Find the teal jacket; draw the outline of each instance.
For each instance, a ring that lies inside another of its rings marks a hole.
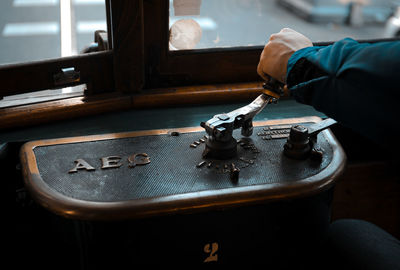
[[[369,43],[359,43],[351,38],[347,38],[328,46],[317,46],[304,48],[294,53],[288,61],[287,72],[287,85],[295,99],[299,102],[313,106],[317,110],[334,119],[348,127],[376,142],[392,148],[393,144],[399,149],[400,141],[400,41]]]

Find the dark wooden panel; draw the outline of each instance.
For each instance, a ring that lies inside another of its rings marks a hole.
[[[348,166],[342,178],[336,185],[333,204],[333,220],[344,218],[355,218],[369,221],[379,226],[400,239],[400,185],[399,162],[389,161],[391,162],[380,162],[352,164]]]
[[[90,98],[78,97],[29,105],[19,106],[4,109],[0,110],[0,130],[9,129],[19,127],[25,127],[67,119],[72,119],[85,116],[126,109],[131,106],[131,97],[127,96],[122,96],[110,94],[103,94],[94,96]]]
[[[167,65],[163,69],[161,73],[163,83],[171,83],[179,85],[196,84],[200,84],[205,82],[212,83],[256,81],[261,79],[257,73],[257,67],[262,49],[252,48],[237,48],[234,50],[206,50],[201,53],[192,52],[182,53],[169,53]],[[174,77],[169,79],[168,72],[173,72],[180,75],[174,82]]]
[[[28,92],[57,88],[78,84],[87,83],[90,91],[97,92],[104,92],[114,89],[113,72],[112,52],[100,52],[62,58],[19,64],[0,66],[0,96],[13,95]],[[74,67],[76,71],[80,71],[80,81],[75,83],[71,83],[60,86],[55,84],[53,76],[61,71],[62,68],[67,68]]]
[[[125,0],[123,1],[111,1],[109,5],[110,7],[111,15],[112,46],[114,53],[114,73],[116,88],[119,91],[126,92],[137,91],[141,89],[144,83],[144,50],[143,43],[144,39],[143,24],[143,0],[137,0],[133,1]]]
[[[166,58],[168,53],[169,31],[169,11],[168,7],[169,7],[168,1],[148,0],[145,1],[143,6],[144,18],[145,47],[145,75],[146,81],[145,88],[155,88],[160,86],[160,79],[161,65],[166,62]]]
[[[146,108],[152,108],[209,104],[236,102],[244,101],[249,102],[262,92],[263,89],[261,83],[243,83],[239,84],[207,85],[176,88],[156,89],[148,90],[143,93],[133,95],[107,94],[96,95],[89,97],[79,97],[22,106],[0,109],[0,130],[18,127],[24,127],[44,123],[52,122],[63,119],[73,119],[77,117],[127,109]]]

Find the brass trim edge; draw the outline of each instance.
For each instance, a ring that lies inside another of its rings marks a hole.
[[[166,196],[114,202],[101,202],[85,201],[71,198],[57,192],[47,185],[41,178],[33,151],[35,147],[87,141],[114,139],[139,136],[167,134],[172,131],[178,131],[184,133],[202,131],[202,127],[190,127],[188,128],[165,129],[98,135],[47,140],[29,142],[23,145],[20,154],[25,184],[34,199],[40,204],[54,213],[68,218],[88,220],[114,220],[138,218],[177,213],[183,213],[210,209],[214,209],[265,202],[309,196],[325,190],[333,185],[335,181],[344,171],[346,160],[346,156],[340,145],[336,143],[334,136],[330,130],[324,130],[323,134],[330,141],[333,152],[333,158],[329,165],[322,171],[314,176],[289,184],[266,184],[237,187],[233,193],[231,188],[211,190]],[[292,124],[304,122],[316,122],[322,119],[318,117],[298,118],[262,121],[253,123],[255,126]]]

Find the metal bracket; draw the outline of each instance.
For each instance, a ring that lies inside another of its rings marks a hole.
[[[79,83],[80,81],[80,71],[76,71],[74,67],[70,67],[68,68],[62,68],[60,72],[53,75],[54,83],[55,85],[60,86],[76,83]]]

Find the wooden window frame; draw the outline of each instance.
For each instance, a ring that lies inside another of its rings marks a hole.
[[[105,112],[125,109],[158,106],[170,106],[226,102],[250,100],[262,92],[262,83],[256,69],[263,46],[222,48],[194,50],[169,51],[169,0],[106,0],[107,27],[109,50],[62,58],[18,64],[0,66],[0,97],[28,92],[65,87],[84,83],[88,84],[84,96],[15,107],[0,109],[0,129],[23,126]],[[80,72],[80,82],[67,82],[62,85],[55,83],[54,76],[61,68],[73,67]],[[329,45],[328,41],[314,45]]]
[[[256,69],[263,46],[247,47],[218,48],[195,50],[191,50],[169,51],[169,1],[160,1],[155,4],[155,0],[144,1],[144,32],[146,33],[145,46],[145,57],[146,69],[145,67],[146,88],[153,88],[171,86],[210,84],[243,82],[258,81],[261,79],[257,74]]]
[[[145,87],[151,88],[190,85],[229,83],[248,82],[260,82],[260,78],[256,70],[262,50],[265,46],[249,46],[225,48],[216,48],[187,50],[169,51],[169,1],[163,1],[149,0],[144,2],[144,24],[146,36],[145,41],[145,64],[146,62],[145,74],[146,82]],[[359,42],[367,42],[372,43],[376,42],[400,40],[400,38],[383,38],[381,39],[375,39],[359,40]],[[332,40],[325,42],[314,42],[314,46],[326,46],[332,44]],[[158,5],[154,5],[156,1]]]

